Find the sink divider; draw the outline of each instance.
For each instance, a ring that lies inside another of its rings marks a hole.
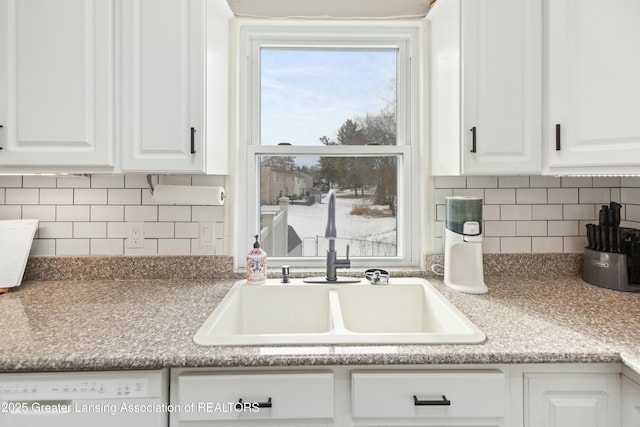
[[[333,331],[345,331],[346,329],[344,323],[339,296],[337,290],[333,289],[329,289],[329,303],[331,315],[333,322]]]

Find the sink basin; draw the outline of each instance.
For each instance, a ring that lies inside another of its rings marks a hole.
[[[325,284],[307,283],[294,279],[290,284],[283,284],[274,279],[260,285],[252,285],[243,280],[235,283],[228,293],[194,336],[195,344],[207,346],[235,345],[324,344],[427,344],[479,343],[485,340],[485,335],[426,280],[417,278],[393,278],[388,285],[372,285],[364,281],[353,284]]]

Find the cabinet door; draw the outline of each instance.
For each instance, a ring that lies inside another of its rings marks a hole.
[[[541,1],[508,0],[462,1],[462,39],[463,63],[462,102],[463,106],[462,131],[463,173],[468,174],[527,173],[539,173],[541,169],[542,148],[541,141],[542,123],[541,63],[542,55],[542,18]]]
[[[203,142],[204,58],[204,42],[205,2],[201,0],[127,0],[122,3],[122,25],[121,100],[120,109],[122,145],[122,165],[124,171],[179,172],[203,172]]]
[[[67,0],[49,1],[27,0],[0,0],[0,125],[4,126],[0,130],[0,165],[45,167],[54,166],[101,167],[114,165],[114,0]]]
[[[545,95],[547,99],[544,130],[548,165],[553,173],[553,167],[582,167],[615,166],[608,171],[614,173],[625,173],[631,165],[640,166],[640,101],[640,57],[636,53],[640,44],[640,3],[636,0],[611,0],[603,8],[603,3],[595,0],[547,0],[545,4],[546,43]],[[587,169],[577,172],[593,172],[595,169]]]
[[[620,378],[618,374],[525,374],[525,427],[613,427],[620,426]]]
[[[622,377],[622,427],[640,427],[640,384],[638,384],[625,377]]]

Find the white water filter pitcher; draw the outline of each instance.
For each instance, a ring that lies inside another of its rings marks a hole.
[[[488,291],[484,282],[483,271],[482,244],[482,198],[460,196],[446,197],[445,255],[444,260],[444,279],[445,285],[457,291],[474,294],[482,294]]]

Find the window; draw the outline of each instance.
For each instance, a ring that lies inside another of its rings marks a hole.
[[[416,54],[419,24],[310,24],[305,22],[242,26],[240,33],[240,59],[241,89],[239,123],[241,146],[240,151],[246,170],[247,204],[238,221],[241,238],[238,255],[240,264],[252,236],[259,233],[271,266],[281,264],[309,266],[322,265],[328,243],[324,236],[328,213],[326,197],[329,190],[336,190],[336,246],[340,257],[344,257],[348,246],[353,265],[417,265],[417,241],[410,236],[419,229],[415,192],[418,99]]]

